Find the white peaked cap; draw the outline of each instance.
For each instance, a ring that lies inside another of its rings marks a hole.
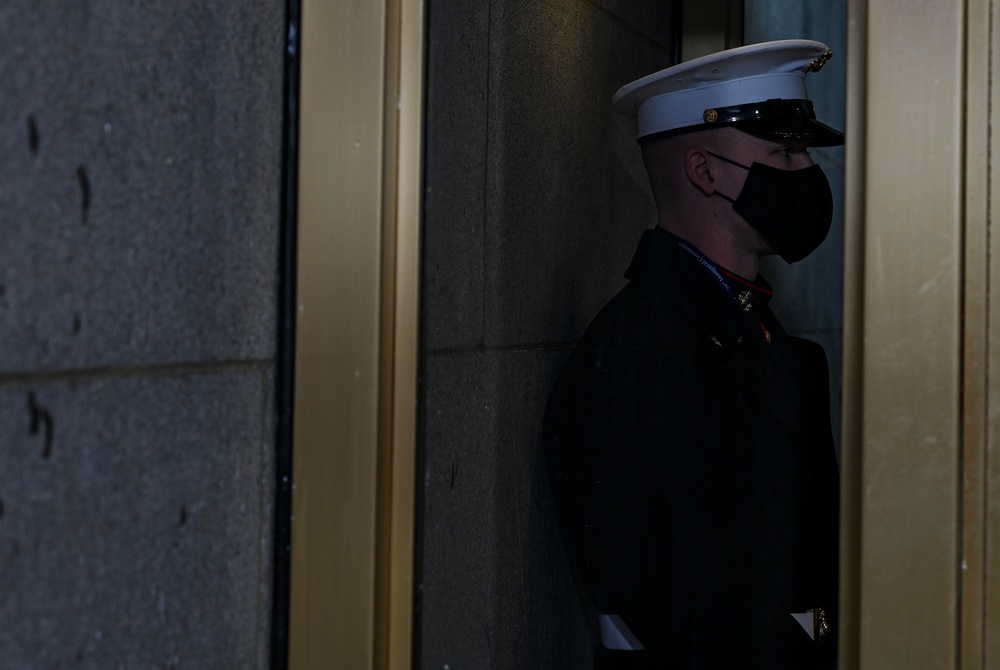
[[[808,40],[782,40],[744,46],[693,59],[649,75],[622,87],[612,98],[615,109],[623,113],[636,113],[639,139],[663,133],[731,126],[767,136],[801,139],[815,146],[843,145],[843,134],[817,121],[806,90],[806,74],[818,71],[832,55],[825,44]]]

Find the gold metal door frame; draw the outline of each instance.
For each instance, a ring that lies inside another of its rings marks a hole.
[[[423,50],[423,4],[417,0],[302,0],[298,259],[292,513],[291,588],[289,659],[292,670],[323,668],[409,668],[411,663],[419,258],[419,232]]]
[[[989,263],[1000,251],[1000,239],[990,233],[991,205],[1000,193],[993,162],[1000,139],[989,130],[1000,106],[992,82],[1000,57],[989,48],[1000,26],[996,1],[934,0],[917,9],[907,0],[849,0],[848,31],[847,207],[845,249],[845,303],[841,635],[841,668],[988,668],[1000,664],[1000,640],[990,625],[1000,614],[1000,586],[989,567],[998,563],[994,545],[1000,529],[1000,507],[988,495],[1000,482],[995,446],[1000,425],[1000,348],[989,341],[1000,326],[1000,312],[988,296],[1000,294],[1000,279]]]

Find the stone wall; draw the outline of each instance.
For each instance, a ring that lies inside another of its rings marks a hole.
[[[418,662],[423,669],[586,668],[591,662],[587,626],[570,578],[552,509],[540,443],[541,416],[552,381],[571,345],[602,305],[624,284],[623,275],[642,230],[654,224],[654,214],[631,120],[612,111],[609,98],[622,84],[670,64],[670,3],[562,0],[490,0],[474,3],[440,0],[428,4],[427,122],[423,278],[423,470]]]
[[[266,668],[269,654],[274,481],[277,254],[280,220],[284,2],[262,0],[233,3],[6,0],[0,9],[0,222],[0,543],[0,647],[4,668]]]

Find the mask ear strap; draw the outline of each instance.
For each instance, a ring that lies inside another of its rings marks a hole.
[[[707,153],[723,161],[740,167],[749,171],[750,167],[744,165],[733,160],[717,154],[706,149]],[[735,205],[735,200],[725,195],[718,191],[712,193],[720,197],[734,205]]]
[[[735,205],[735,200],[716,190],[712,194],[712,195],[716,195],[720,197],[734,205]]]
[[[715,153],[706,149],[705,152],[723,161],[737,166],[749,171],[751,169],[750,167],[740,163],[728,158]]]

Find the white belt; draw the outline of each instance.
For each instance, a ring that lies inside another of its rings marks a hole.
[[[800,613],[792,613],[791,615],[807,633],[814,640],[824,638],[829,631],[829,623],[827,619],[826,612],[823,608],[816,608]]]
[[[642,650],[645,648],[624,622],[618,614],[599,614],[598,619],[603,646],[607,649],[614,650]]]

